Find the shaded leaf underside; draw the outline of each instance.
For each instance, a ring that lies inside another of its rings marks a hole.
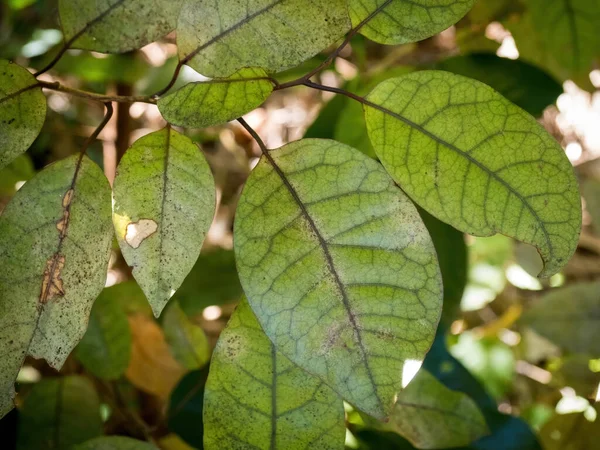
[[[436,217],[462,231],[475,235],[486,236],[499,232],[536,246],[546,264],[541,276],[550,276],[559,270],[575,251],[581,226],[581,209],[577,183],[570,163],[560,146],[533,118],[482,83],[460,76],[438,71],[423,71],[383,82],[366,98],[365,109],[368,131],[375,150],[386,169],[407,193],[421,206]]]
[[[221,335],[213,356],[205,392],[204,415],[205,434],[204,443],[206,449],[247,448],[271,450],[280,449],[342,449],[344,445],[345,427],[342,400],[320,380],[303,371],[276,350],[262,330],[245,298],[238,306]]]
[[[12,407],[13,383],[27,353],[36,358],[44,358],[54,367],[58,369],[85,332],[92,303],[104,286],[112,236],[110,220],[110,187],[100,168],[85,156],[81,160],[75,155],[46,168],[19,190],[0,217],[0,265],[3,269],[0,280],[0,346],[3,350],[0,366],[1,412],[5,413]]]
[[[383,418],[389,413],[395,395],[402,387],[402,367],[406,359],[422,360],[433,339],[441,308],[441,281],[434,249],[428,234],[415,208],[396,186],[379,164],[354,149],[332,141],[308,139],[290,144],[263,157],[249,178],[237,209],[235,228],[235,248],[240,279],[251,304],[267,334],[281,352],[306,370],[320,377],[345,399],[371,415]]]

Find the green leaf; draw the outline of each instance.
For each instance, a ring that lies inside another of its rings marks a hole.
[[[464,232],[479,236],[488,236],[501,233],[535,246],[546,264],[540,276],[548,277],[561,269],[575,251],[581,226],[581,206],[577,184],[571,164],[556,141],[529,115],[480,82],[442,71],[422,71],[382,82],[368,95],[364,108],[370,138],[377,154],[386,169],[407,194],[432,215]]]
[[[189,0],[184,4],[179,18],[177,40],[180,60],[204,75],[210,77],[226,77],[245,67],[261,67],[270,73],[283,71],[299,64],[336,42],[350,29],[345,0],[262,0],[256,0],[250,3],[241,3],[237,0]]]
[[[62,377],[45,379],[34,386],[26,398],[20,416],[17,450],[70,450],[73,445],[79,444],[102,434],[99,398],[92,384],[88,379],[77,376]]]
[[[586,179],[582,184],[582,192],[586,202],[586,208],[590,215],[592,220],[592,224],[596,234],[600,235],[600,181],[593,179]]]
[[[215,191],[213,178],[209,167],[199,148],[186,137],[168,127],[144,137],[135,142],[122,159],[118,167],[114,185],[113,220],[120,248],[127,263],[133,267],[133,275],[146,295],[157,318],[169,299],[179,287],[198,258],[204,238],[213,219],[215,207]]]
[[[221,335],[213,356],[205,392],[204,415],[204,445],[206,450],[229,448],[284,449],[288,450],[312,448],[327,449],[343,449],[345,432],[343,403],[335,393],[318,379],[307,374],[278,352],[263,332],[245,298],[237,308]]]
[[[571,352],[589,354],[595,357],[600,357],[600,294],[600,282],[573,284],[565,288],[552,290],[522,316],[522,322],[553,343]]]
[[[85,0],[59,0],[59,14],[66,41],[71,43],[70,47],[107,53],[120,53],[137,49],[160,38],[175,29],[178,15],[180,11],[183,0],[109,0],[100,2]]]
[[[261,69],[242,69],[228,79],[216,79],[204,82],[189,83],[172,94],[162,98],[158,102],[158,107],[166,121],[179,126],[193,128],[203,128],[228,122],[249,112],[261,105],[269,96],[273,90],[273,85],[265,72]]]
[[[71,450],[157,450],[157,447],[145,442],[127,437],[119,436],[104,436],[93,439],[75,447]]]
[[[472,78],[487,84],[511,101],[535,117],[541,116],[545,108],[555,103],[559,95],[563,93],[563,89],[560,83],[543,71],[536,67],[520,60],[513,60],[499,57],[491,53],[477,53],[464,56],[458,56],[441,61],[437,64],[436,68]]]
[[[185,313],[189,316],[194,316],[202,313],[203,309],[212,305],[220,305],[237,302],[243,292],[239,280],[235,260],[234,251],[219,249],[202,252],[192,270],[172,299],[177,300]]]
[[[287,145],[264,156],[250,175],[236,211],[234,237],[237,265],[243,288],[265,331],[280,351],[305,370],[320,377],[346,400],[362,410],[378,418],[385,418],[393,406],[393,399],[402,386],[402,371],[405,360],[422,360],[433,340],[441,309],[441,279],[433,244],[415,208],[378,163],[352,148],[334,141],[307,139]]]
[[[117,298],[110,294],[114,291],[106,288],[96,300],[92,309],[87,330],[83,338],[76,349],[76,355],[86,369],[97,377],[108,380],[117,379],[124,374],[128,366],[131,353],[132,339],[129,325],[126,314]]]
[[[521,57],[548,69],[561,80],[573,79],[585,87],[590,84],[588,75],[600,55],[600,36],[597,32],[600,21],[600,0],[574,0],[549,2],[545,0],[525,0],[526,12],[520,20],[508,22],[509,27],[515,38]]]
[[[12,408],[13,384],[24,358],[28,354],[36,358],[44,358],[54,367],[59,369],[73,348],[84,334],[93,300],[98,296],[105,283],[113,232],[110,221],[111,196],[109,184],[99,167],[88,158],[75,155],[47,167],[18,191],[0,217],[0,331],[0,348],[4,349],[0,364],[0,417]]]
[[[353,26],[355,27],[372,14],[372,19],[360,29],[360,33],[377,43],[393,45],[419,41],[432,36],[444,30],[457,22],[471,9],[476,0],[414,0],[410,1],[402,0],[348,0],[349,10]]]
[[[573,413],[562,415],[557,414],[540,430],[540,435],[544,450],[587,450],[597,448],[600,437],[600,428],[598,425],[598,419],[594,422],[589,421],[582,413]],[[596,413],[600,416],[600,407],[596,406]]]
[[[450,390],[438,381],[435,377],[425,370],[420,370],[416,376],[398,396],[390,421],[390,427],[406,438],[418,448],[425,449],[432,449],[456,447],[467,445],[489,432],[483,415],[473,400],[463,393]]]
[[[32,162],[28,155],[24,154],[19,156],[15,159],[3,169],[0,172],[0,195],[12,196],[18,189],[22,183],[27,181],[35,176],[35,170]]]
[[[165,338],[176,360],[186,368],[191,370],[199,368],[205,365],[210,360],[210,347],[206,336],[199,324],[192,322],[181,308],[178,302],[175,301],[170,303],[165,312],[162,325],[165,334]]]
[[[29,148],[40,132],[46,117],[46,99],[40,87],[36,87],[37,82],[31,73],[24,68],[9,61],[0,60],[0,169],[5,166]]]

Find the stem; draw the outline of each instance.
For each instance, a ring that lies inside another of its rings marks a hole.
[[[47,82],[38,80],[38,86],[47,89],[58,91],[90,100],[102,102],[132,103],[139,102],[152,104],[156,104],[156,100],[147,96],[112,96],[100,94],[79,90],[62,85],[58,82]]]
[[[173,75],[167,86],[157,92],[150,97],[154,99],[155,99],[163,95],[171,89],[175,83],[177,79],[182,68],[186,61],[184,60],[180,60],[182,61],[179,61],[176,67]]]
[[[268,150],[266,146],[260,137],[255,130],[251,127],[249,125],[244,119],[240,117],[237,120],[242,126],[253,138],[256,141],[260,148],[262,153],[270,159],[270,155],[268,154]]]
[[[105,127],[108,123],[112,117],[113,113],[113,107],[110,102],[106,102],[105,105],[106,109],[106,113],[102,121],[94,131],[86,140],[83,145],[80,152],[80,160],[82,159],[86,151],[93,141],[97,139],[100,133]]]

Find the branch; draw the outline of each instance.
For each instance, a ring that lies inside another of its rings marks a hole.
[[[237,120],[242,126],[253,138],[256,141],[260,148],[262,153],[270,159],[271,158],[269,154],[266,146],[260,137],[257,133],[244,119],[240,117]]]
[[[113,113],[113,108],[112,103],[109,102],[105,103],[106,113],[102,121],[94,131],[86,140],[83,145],[80,152],[80,162],[83,157],[86,151],[93,141],[97,139],[100,133],[105,127],[108,123],[112,117]]]
[[[148,96],[112,96],[100,94],[79,90],[62,85],[58,82],[52,82],[38,81],[38,86],[47,89],[61,92],[80,97],[85,99],[102,102],[132,103],[139,102],[152,104],[156,104],[156,100]]]

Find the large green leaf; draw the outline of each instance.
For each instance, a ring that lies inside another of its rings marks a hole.
[[[574,284],[564,288],[551,291],[523,315],[522,319],[523,323],[531,327],[538,333],[557,345],[572,352],[589,354],[595,357],[600,357],[600,282]]]
[[[406,359],[422,361],[433,339],[441,310],[441,280],[434,248],[426,229],[415,208],[378,163],[352,148],[334,141],[307,139],[287,145],[264,156],[250,175],[237,208],[234,237],[238,269],[243,288],[265,331],[281,352],[306,370],[320,377],[346,400],[365,412],[382,419],[390,413],[396,393],[402,388],[402,370]]]
[[[454,24],[465,15],[474,4],[475,0],[349,0],[349,9],[353,26],[356,26],[372,14],[372,18],[360,29],[361,34],[374,41],[383,44],[400,44],[419,41],[434,35],[444,30]]]
[[[96,376],[103,379],[117,379],[124,374],[128,366],[131,352],[132,340],[131,333],[127,316],[117,297],[112,295],[113,289],[105,289],[96,300],[92,309],[87,330],[83,338],[76,349],[76,355],[86,369]]]
[[[487,434],[489,430],[481,412],[473,400],[463,393],[450,390],[438,381],[435,377],[425,370],[420,370],[416,376],[398,396],[390,422],[390,427],[406,438],[418,448],[427,449],[437,449],[464,446]]]
[[[262,69],[242,69],[228,79],[216,79],[204,82],[190,83],[173,93],[159,100],[158,106],[161,113],[167,121],[178,126],[194,128],[201,128],[224,123],[241,116],[251,111],[262,104],[269,96],[273,90],[273,84]]]
[[[86,441],[102,434],[102,422],[100,416],[100,408],[99,399],[93,385],[88,379],[77,376],[49,378],[36,384],[26,398],[23,407],[20,411],[19,433],[17,450],[71,450],[72,446]]]
[[[179,20],[177,41],[180,59],[205,76],[214,77],[226,77],[245,67],[262,67],[269,73],[282,71],[297,65],[331,45],[350,29],[345,0],[257,0],[242,3],[237,0],[189,0],[183,6]]]
[[[159,315],[168,300],[179,287],[198,258],[204,238],[213,219],[215,207],[215,191],[213,178],[209,167],[199,148],[186,137],[168,127],[144,137],[135,142],[122,159],[117,169],[114,185],[113,220],[120,248],[127,263],[133,267],[133,275],[148,298],[155,315]]]
[[[376,152],[385,168],[408,195],[432,215],[462,231],[479,236],[488,236],[499,232],[536,246],[545,263],[541,276],[549,276],[561,269],[575,251],[581,226],[581,206],[577,183],[571,164],[556,141],[529,115],[480,82],[442,71],[422,71],[382,82],[368,95],[365,106],[366,121],[370,137]]]
[[[537,67],[520,60],[515,60],[499,57],[492,53],[477,53],[475,54],[456,56],[437,63],[436,68],[479,80],[493,88],[512,102],[534,116],[541,116],[545,108],[555,103],[559,95],[563,93],[563,88],[555,79]]]
[[[127,437],[119,436],[103,436],[88,441],[73,448],[72,450],[157,450],[157,447],[145,442]]]
[[[335,393],[317,378],[313,377],[299,368],[277,351],[262,330],[247,301],[243,300],[234,312],[215,349],[205,390],[204,417],[204,445],[206,450],[230,448],[283,449],[287,450],[313,448],[324,449],[343,449],[345,432],[343,402]]]
[[[47,167],[18,191],[0,217],[0,318],[0,346],[3,350],[0,366],[0,416],[12,408],[13,383],[27,353],[36,358],[45,358],[54,368],[60,368],[72,349],[84,334],[93,300],[98,296],[105,283],[113,232],[110,221],[111,198],[109,184],[99,167],[88,158],[75,155]]]
[[[584,84],[589,84],[588,74],[593,69],[593,64],[600,56],[600,35],[597,31],[600,24],[600,0],[566,0],[549,2],[545,0],[524,0],[527,10],[520,21],[508,21],[509,27],[513,34],[522,57],[548,69],[562,80],[573,79]]]
[[[60,20],[67,42],[73,41],[69,47],[108,53],[119,53],[134,50],[154,41],[170,32],[176,27],[177,19],[183,0],[108,0],[100,1],[78,0],[59,0],[59,7]]]
[[[176,360],[186,368],[191,370],[199,368],[205,365],[210,359],[210,347],[206,336],[200,325],[191,321],[182,309],[177,301],[173,301],[168,306],[165,312],[162,325],[166,340]]]
[[[46,99],[40,87],[35,87],[37,83],[31,73],[24,68],[6,60],[0,60],[0,169],[5,166],[28,149],[40,132],[46,116]]]

